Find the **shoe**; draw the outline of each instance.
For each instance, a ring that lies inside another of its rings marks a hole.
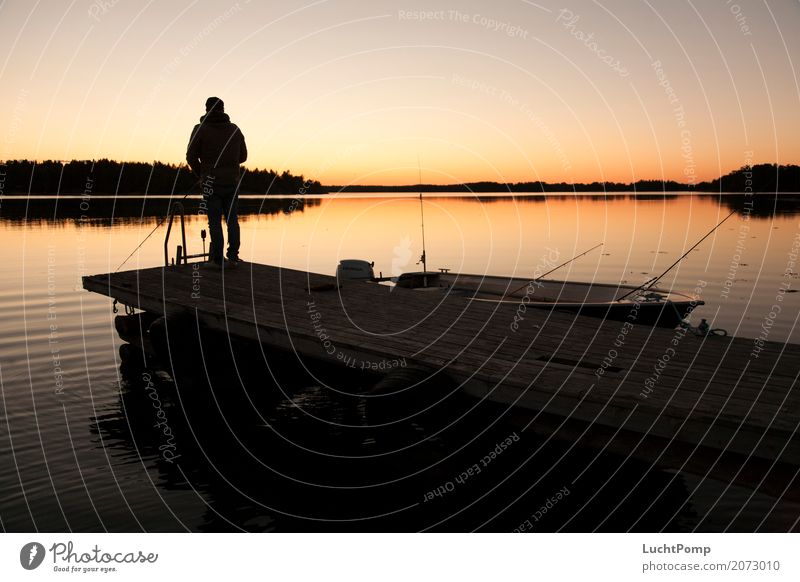
[[[237,257],[233,257],[235,258],[230,258],[226,259],[225,264],[226,268],[234,269],[238,267],[239,263],[241,263],[241,260]]]
[[[202,268],[213,271],[219,271],[222,267],[222,262],[220,261],[210,260],[202,263]]]

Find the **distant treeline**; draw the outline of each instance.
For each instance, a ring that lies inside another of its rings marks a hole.
[[[471,193],[506,192],[517,193],[585,192],[800,192],[800,165],[759,164],[754,166],[744,166],[717,179],[692,185],[672,181],[642,180],[632,183],[600,182],[572,184],[563,182],[558,183],[534,182],[501,183],[484,181],[471,183],[442,185],[424,184],[392,186],[372,185],[323,186],[319,182],[285,172],[278,174],[274,171],[257,169],[244,172],[240,189],[242,194],[316,194],[330,192],[457,192]],[[174,165],[155,162],[151,164],[138,162],[124,163],[103,159],[95,161],[45,161],[36,163],[26,160],[13,160],[0,164],[0,192],[7,194],[51,195],[55,194],[182,195],[196,188],[196,179],[185,165]]]
[[[494,193],[501,192],[524,193],[561,192],[630,192],[634,190],[644,192],[681,191],[692,191],[687,185],[669,181],[665,182],[650,180],[644,180],[631,184],[609,182],[605,183],[599,182],[572,184],[567,183],[525,182],[511,183],[483,182],[443,185],[423,184],[392,186],[369,185],[325,186],[327,190],[333,192],[451,192],[478,193]]]
[[[507,192],[518,193],[577,192],[744,192],[800,192],[800,166],[792,165],[759,164],[751,167],[745,166],[717,179],[692,185],[684,184],[673,181],[641,180],[634,183],[599,182],[572,184],[566,183],[526,182],[508,183],[488,182],[442,185],[423,184],[394,186],[366,185],[326,186],[326,190],[333,192],[463,192],[468,193]]]
[[[704,191],[721,192],[800,192],[800,166],[794,165],[759,164],[752,166],[746,166],[732,172],[712,181],[699,184],[696,189]]]
[[[72,161],[64,163],[57,161],[45,161],[36,163],[26,160],[14,160],[0,164],[0,191],[6,194],[21,194],[44,195],[64,194],[161,195],[176,194],[183,195],[195,188],[199,194],[197,179],[185,165],[174,165],[155,162],[151,164],[138,162],[124,163],[104,159],[95,161]],[[254,169],[243,173],[240,190],[244,194],[301,194],[325,192],[318,181],[313,181],[285,172],[278,174],[272,170]]]

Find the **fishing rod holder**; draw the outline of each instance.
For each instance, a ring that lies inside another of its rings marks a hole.
[[[176,255],[172,264],[177,265],[188,264],[188,259],[195,258],[200,258],[207,259],[209,253],[205,252],[205,229],[202,233],[204,252],[190,255],[187,250],[185,223],[185,210],[182,202],[172,202],[168,212],[168,221],[164,244],[164,259],[166,268],[170,266],[169,253],[168,248],[171,231],[175,215],[179,213],[180,218],[181,236],[181,244],[177,246]]]

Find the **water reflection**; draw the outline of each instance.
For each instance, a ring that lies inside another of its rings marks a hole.
[[[24,223],[32,225],[40,225],[52,222],[66,221],[90,226],[133,225],[144,219],[165,217],[171,202],[181,200],[188,215],[197,215],[200,210],[200,198],[196,196],[184,198],[173,198],[162,196],[154,196],[145,198],[133,197],[109,197],[93,197],[87,201],[79,197],[56,197],[4,198],[0,211],[0,219],[13,223]],[[271,198],[244,196],[239,200],[239,214],[244,215],[273,215],[285,213],[302,212],[307,208],[318,206],[322,201],[318,198]]]
[[[623,531],[635,525],[636,530],[684,529],[694,522],[684,483],[663,472],[650,472],[633,492],[624,484],[637,482],[648,471],[645,465],[575,448],[527,434],[497,420],[503,412],[489,405],[476,411],[459,426],[408,451],[386,453],[375,444],[376,432],[365,425],[363,399],[346,395],[363,391],[372,380],[309,362],[293,362],[287,354],[267,353],[205,333],[193,339],[185,327],[168,363],[169,375],[155,370],[140,349],[129,345],[121,349],[119,411],[94,418],[90,430],[102,433],[104,441],[127,449],[128,457],[139,457],[148,467],[155,488],[168,492],[193,492],[203,501],[202,515],[186,521],[179,503],[172,518],[165,516],[158,528],[178,527],[178,518],[189,529],[215,531],[371,531],[464,530],[511,531],[527,521],[535,531],[590,530]],[[453,488],[439,489],[483,459],[512,434],[514,444],[473,477]],[[566,487],[570,492],[553,511],[536,514],[552,495]],[[654,491],[662,493],[658,504],[642,514]],[[189,355],[202,344],[201,358]],[[596,496],[598,484],[605,484],[603,494]],[[610,515],[608,508],[619,504],[619,509]]]
[[[184,198],[164,196],[137,197],[133,196],[94,196],[88,200],[75,196],[35,196],[31,197],[5,197],[0,211],[0,220],[17,221],[57,221],[63,219],[79,219],[105,225],[114,223],[131,224],[133,219],[165,216],[171,201],[182,200],[188,214],[197,214],[201,200],[197,195]],[[792,215],[800,213],[800,196],[793,194],[770,194],[762,193],[750,196],[733,193],[716,194],[654,193],[587,193],[497,194],[431,193],[424,196],[429,200],[453,198],[480,204],[541,204],[566,200],[578,202],[602,202],[669,201],[692,198],[706,200],[754,218],[768,218],[777,214]],[[372,198],[370,194],[339,194],[334,193],[323,196],[282,197],[240,196],[240,214],[287,214],[312,208],[331,200],[363,200]],[[395,199],[418,200],[414,194],[377,194],[375,199]],[[745,210],[749,204],[753,210]]]
[[[796,194],[775,195],[762,193],[751,196],[732,194],[721,196],[701,196],[705,199],[718,201],[720,205],[731,210],[735,210],[741,215],[746,214],[755,219],[768,219],[777,215],[794,216],[800,213],[800,196]]]
[[[662,490],[657,502],[635,526],[643,530],[724,529],[734,518],[738,530],[754,529],[766,517],[764,529],[783,530],[790,528],[798,508],[773,508],[774,500],[682,475],[651,473],[634,489],[647,467],[527,434],[477,477],[432,503],[424,496],[467,470],[516,429],[499,420],[502,411],[481,408],[469,424],[404,454],[379,456],[387,450],[364,423],[364,403],[357,395],[371,379],[319,368],[290,356],[230,345],[225,338],[203,338],[203,358],[171,359],[162,374],[152,362],[141,361],[134,341],[119,354],[108,298],[82,291],[80,275],[113,271],[147,235],[163,211],[148,201],[126,215],[113,203],[93,199],[91,212],[116,217],[83,220],[65,199],[33,220],[27,202],[2,200],[0,242],[5,254],[0,273],[2,403],[0,449],[14,453],[0,457],[0,512],[5,530],[95,531],[256,530],[514,530],[566,485],[571,491],[533,530],[627,530]],[[542,253],[555,248],[565,259],[603,241],[602,253],[589,255],[556,273],[563,280],[639,283],[662,271],[742,200],[735,197],[697,196],[545,196],[536,197],[424,198],[429,265],[467,272],[530,276]],[[419,200],[413,197],[323,197],[287,213],[292,199],[270,200],[265,213],[245,214],[241,222],[245,260],[331,274],[343,257],[375,260],[375,271],[410,270],[420,253]],[[731,219],[664,279],[665,286],[692,290],[702,278],[706,304],[696,314],[740,337],[756,338],[783,282],[797,283],[796,268],[785,277],[798,228],[795,202],[781,197],[745,221],[742,213]],[[793,318],[800,310],[800,293],[785,293],[781,316],[771,328],[769,340],[798,342]],[[48,314],[54,308],[65,381],[64,396],[53,395],[53,367]],[[163,262],[163,230],[143,246],[124,268],[152,267]],[[199,250],[203,216],[186,217],[190,251]],[[168,420],[173,441],[158,426],[160,409]],[[172,444],[178,457],[169,462],[160,447]],[[196,341],[186,332],[184,346]]]

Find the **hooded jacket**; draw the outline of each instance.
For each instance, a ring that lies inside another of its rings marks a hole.
[[[191,170],[204,179],[212,175],[216,184],[227,185],[235,185],[239,179],[239,165],[247,160],[247,151],[244,137],[241,131],[235,124],[231,123],[228,115],[224,113],[213,110],[200,118],[200,123],[193,128],[187,150],[186,158]]]

